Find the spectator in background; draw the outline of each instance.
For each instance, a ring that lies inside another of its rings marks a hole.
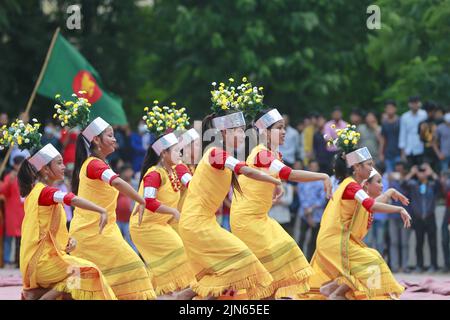
[[[342,112],[340,107],[336,105],[333,109],[332,114],[332,120],[329,121],[325,124],[324,129],[324,133],[327,137],[328,138],[330,137],[334,139],[337,138],[336,131],[338,129],[343,129],[347,127],[347,122],[345,122],[342,118]],[[334,145],[329,145],[331,146],[327,146],[327,150],[334,153],[338,150],[337,149]]]
[[[432,168],[436,173],[440,171],[436,145],[437,141],[437,126],[435,122],[434,116],[437,105],[432,101],[426,101],[423,108],[427,114],[427,119],[423,121],[419,124],[419,136],[424,146],[424,161],[430,164]]]
[[[138,252],[131,238],[129,228],[129,222],[132,211],[133,211],[134,203],[130,198],[120,192],[117,199],[116,216],[116,222],[120,230],[123,237],[134,250]],[[126,182],[130,184],[134,173],[133,169],[130,165],[124,164],[120,169],[120,177]]]
[[[45,125],[44,129],[44,133],[41,139],[41,144],[45,146],[45,145],[49,143],[53,145],[61,154],[62,150],[62,146],[61,143],[59,139],[59,135],[55,125],[50,121],[48,121]]]
[[[284,193],[281,198],[274,202],[269,212],[269,216],[276,220],[284,229],[288,232],[291,221],[291,215],[289,207],[293,200],[294,192],[294,185],[290,184],[285,181],[282,181],[282,185],[284,190]]]
[[[286,129],[285,142],[284,144],[279,146],[279,150],[286,165],[292,168],[298,168],[300,165],[301,156],[300,143],[300,135],[298,131],[291,126],[290,127],[289,120],[290,120],[288,115],[284,114],[283,118],[285,122]]]
[[[63,162],[68,170],[73,170],[75,161],[76,147],[76,142],[79,132],[78,130],[74,129],[70,130],[67,128],[63,128],[61,131],[61,136],[60,141],[62,145],[63,153]]]
[[[356,127],[359,132],[359,127],[363,122],[363,113],[357,108],[353,108],[350,114],[350,122],[351,124],[356,126]]]
[[[321,181],[313,181],[311,182],[299,183],[297,187],[300,203],[299,214],[301,218],[300,234],[299,245],[307,258],[310,262],[316,248],[316,241],[320,225],[322,215],[327,202],[326,195]],[[314,160],[310,162],[309,171],[315,172],[319,172],[319,165],[317,161]],[[306,233],[310,229],[310,236],[308,244],[305,246]]]
[[[427,235],[431,258],[431,265],[428,272],[435,272],[438,270],[437,259],[437,241],[436,234],[437,232],[435,214],[436,204],[441,188],[440,182],[437,174],[433,172],[429,164],[426,163],[419,166],[413,166],[406,178],[406,182],[404,185],[410,197],[410,202],[412,221],[412,225],[415,231],[416,237],[416,247],[417,263],[416,272],[423,272],[424,268],[423,250],[425,235]],[[412,179],[414,176],[418,180]]]
[[[434,117],[436,125],[440,125],[440,124],[444,123],[444,116],[446,112],[446,110],[443,106],[439,105],[438,105],[435,111]]]
[[[408,268],[409,254],[409,242],[411,233],[411,229],[404,228],[402,219],[397,215],[388,215],[388,221],[389,237],[390,241],[389,246],[389,262],[391,270],[395,273],[400,272],[409,272]],[[408,172],[406,163],[400,161],[395,164],[394,171],[389,173],[389,188],[393,188],[409,198],[408,192],[403,186],[406,181],[406,176]],[[407,205],[406,207],[402,205],[400,201],[393,201],[392,205],[402,206],[410,213],[411,208]]]
[[[144,145],[143,140],[144,135],[147,133],[147,127],[144,121],[141,119],[138,125],[137,132],[133,132],[130,137],[132,152],[132,167],[135,172],[139,172],[147,150]]]
[[[369,111],[365,117],[365,123],[362,124],[357,128],[361,135],[360,145],[365,146],[369,149],[370,154],[372,155],[373,159],[378,160],[379,158],[379,148],[381,137],[381,126],[380,128],[375,112]]]
[[[401,151],[402,160],[407,160],[409,166],[418,165],[423,162],[424,147],[418,133],[419,131],[419,124],[427,118],[427,113],[423,110],[421,110],[421,102],[419,96],[413,96],[409,98],[409,103],[408,103],[410,110],[402,115],[400,121],[399,147]]]
[[[384,213],[374,213],[372,226],[369,231],[367,235],[366,242],[368,246],[375,249],[385,258],[386,248],[385,244],[386,244],[385,240],[387,233],[387,229],[388,215]],[[375,165],[376,170],[378,171],[382,179],[382,193],[386,192],[389,187],[389,183],[387,175],[385,173],[385,167],[383,163],[379,162]]]
[[[328,174],[329,175],[333,175],[333,169],[332,165],[334,152],[328,151],[327,147],[327,143],[325,139],[324,140],[326,119],[321,114],[317,118],[317,128],[313,138],[313,145],[314,157],[317,161],[320,167],[320,171]]]
[[[446,172],[442,174],[441,183],[443,188],[446,206],[446,210],[445,214],[441,228],[442,240],[443,253],[444,259],[444,267],[443,272],[450,272],[450,236],[449,232],[450,222],[450,171],[446,171]]]
[[[24,215],[24,199],[20,195],[17,174],[22,163],[25,158],[22,156],[15,156],[13,159],[13,170],[5,176],[2,182],[0,182],[0,193],[5,199],[4,209],[5,215],[5,231],[3,258],[6,267],[9,268],[17,267],[19,263],[20,242],[21,236],[21,228]]]
[[[392,100],[387,100],[385,103],[385,119],[382,123],[381,128],[380,142],[379,149],[379,160],[385,163],[387,173],[393,172],[396,164],[401,160],[401,156],[400,151],[398,147],[399,143],[400,124],[400,120],[397,114],[397,109],[396,102]]]
[[[299,132],[298,147],[298,157],[297,155],[298,161],[301,161],[302,163],[305,157],[304,146],[304,128],[311,123],[310,118],[305,118],[304,120],[300,120],[297,125],[296,127],[298,134]]]
[[[447,112],[444,117],[444,122],[437,126],[437,135],[435,148],[437,153],[440,160],[440,168],[442,172],[446,172],[448,170],[450,161],[450,112]]]
[[[308,165],[309,163],[313,158],[313,149],[314,135],[317,123],[317,119],[318,115],[319,114],[313,113],[306,118],[305,119],[303,134],[303,147],[304,155],[303,159],[304,161],[304,165]],[[306,120],[309,119],[309,121]]]

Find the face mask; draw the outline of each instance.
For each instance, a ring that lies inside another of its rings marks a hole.
[[[138,126],[138,130],[140,134],[143,134],[147,132],[147,126],[144,124],[142,124]]]
[[[44,129],[45,134],[50,135],[54,134],[54,129],[52,127],[46,126]]]

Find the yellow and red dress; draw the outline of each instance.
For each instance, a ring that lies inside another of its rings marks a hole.
[[[319,294],[321,286],[334,280],[339,284],[346,284],[351,290],[345,295],[350,299],[387,299],[398,298],[405,289],[397,282],[386,263],[376,249],[368,248],[362,241],[369,229],[372,221],[370,209],[375,200],[367,195],[362,188],[353,178],[349,177],[343,181],[333,195],[326,208],[323,215],[317,240],[317,247],[311,263],[315,273],[310,279],[310,297],[320,299],[325,298]]]
[[[117,176],[104,161],[94,157],[89,157],[82,165],[79,176],[79,196],[92,202],[107,210],[108,222],[100,235],[99,232],[99,215],[84,209],[76,208],[70,227],[70,236],[77,240],[77,247],[73,255],[93,262],[100,268],[118,299],[129,299],[144,300],[157,298],[153,289],[151,278],[144,263],[123,237],[116,223],[116,210],[118,191],[110,185]]]
[[[189,261],[198,281],[192,288],[201,297],[222,295],[225,290],[231,289],[236,291],[246,289],[248,296],[251,300],[271,296],[269,289],[273,280],[271,276],[254,254],[239,238],[222,228],[217,222],[215,213],[228,193],[231,184],[233,171],[237,173],[245,163],[241,163],[219,148],[210,148],[204,155],[196,169],[195,174],[189,183],[187,196],[183,206],[179,226],[179,234],[183,240]]]
[[[95,300],[116,299],[115,295],[97,266],[89,261],[69,255],[65,251],[69,238],[66,226],[66,215],[61,203],[69,205],[75,195],[71,193],[64,193],[55,188],[49,187],[41,183],[37,183],[25,200],[24,206],[25,210],[25,216],[22,226],[22,232],[20,256],[20,268],[24,290],[40,288],[50,288],[60,292],[69,293],[74,300]]]
[[[195,282],[195,278],[188,262],[183,243],[179,235],[172,227],[169,222],[173,216],[168,214],[163,214],[156,212],[160,205],[163,204],[176,209],[180,198],[180,184],[176,175],[170,177],[165,169],[158,166],[149,168],[140,184],[139,193],[143,195],[146,201],[146,207],[143,219],[140,226],[137,214],[130,218],[130,231],[132,239],[153,275],[153,283],[157,295],[160,295],[184,289]]]
[[[235,193],[231,206],[230,220],[232,233],[241,239],[259,259],[270,273],[274,279],[272,287],[276,297],[292,297],[309,291],[308,278],[312,273],[312,269],[304,255],[293,238],[281,227],[279,223],[268,215],[272,205],[273,194],[275,186],[265,182],[257,181],[241,175],[238,180],[242,190],[242,195]],[[279,154],[275,154],[262,145],[258,145],[252,151],[247,159],[247,165],[260,170],[277,178],[287,180],[292,170],[281,162]]]

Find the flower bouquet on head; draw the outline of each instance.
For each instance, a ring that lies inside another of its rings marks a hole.
[[[79,91],[78,94],[72,94],[73,100],[66,101],[62,99],[60,93],[55,96],[59,103],[54,105],[56,112],[52,118],[60,120],[61,127],[67,126],[71,128],[78,126],[81,128],[85,128],[89,122],[90,109],[92,106],[86,98],[82,97],[86,92],[84,91]]]
[[[329,146],[333,145],[347,154],[357,149],[357,146],[360,139],[360,133],[356,130],[356,126],[348,124],[346,128],[334,130],[336,131],[337,138],[333,140],[331,137],[324,136],[325,140],[327,140],[327,145]]]
[[[185,130],[189,125],[189,117],[185,112],[185,108],[176,109],[176,103],[174,102],[171,103],[171,107],[164,106],[160,107],[159,103],[156,99],[153,103],[154,104],[152,108],[146,107],[144,108],[145,114],[142,118],[146,123],[148,130],[152,133],[157,137],[172,132],[176,130]]]
[[[258,113],[268,107],[263,104],[264,94],[262,93],[263,87],[253,86],[251,82],[248,82],[247,77],[242,77],[242,83],[237,87],[238,93],[237,101],[239,110],[243,112],[245,117],[249,123],[254,120]]]
[[[217,82],[212,82],[213,89],[211,92],[211,99],[212,103],[211,110],[218,114],[223,113],[223,111],[236,109],[234,110],[238,110],[239,103],[238,99],[239,95],[235,87],[233,86],[234,80],[233,78],[229,78],[229,84],[225,85],[222,81],[217,88]]]
[[[1,128],[0,137],[0,150],[4,149],[4,148],[16,145],[22,150],[28,149],[32,154],[36,150],[41,148],[41,140],[42,134],[38,132],[41,125],[37,120],[33,118],[32,120],[33,124],[29,123],[25,124],[22,120],[18,119],[15,121],[8,127],[5,125]]]

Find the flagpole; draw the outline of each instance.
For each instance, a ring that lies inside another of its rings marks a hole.
[[[57,27],[54,33],[49,47],[43,64],[36,82],[31,95],[29,99],[24,113],[24,117],[27,118],[29,117],[29,113],[37,92],[37,90],[43,78],[45,72],[52,52],[58,35],[60,31],[60,27]],[[10,156],[12,151],[12,147],[10,147],[0,167],[0,177],[5,169]]]

